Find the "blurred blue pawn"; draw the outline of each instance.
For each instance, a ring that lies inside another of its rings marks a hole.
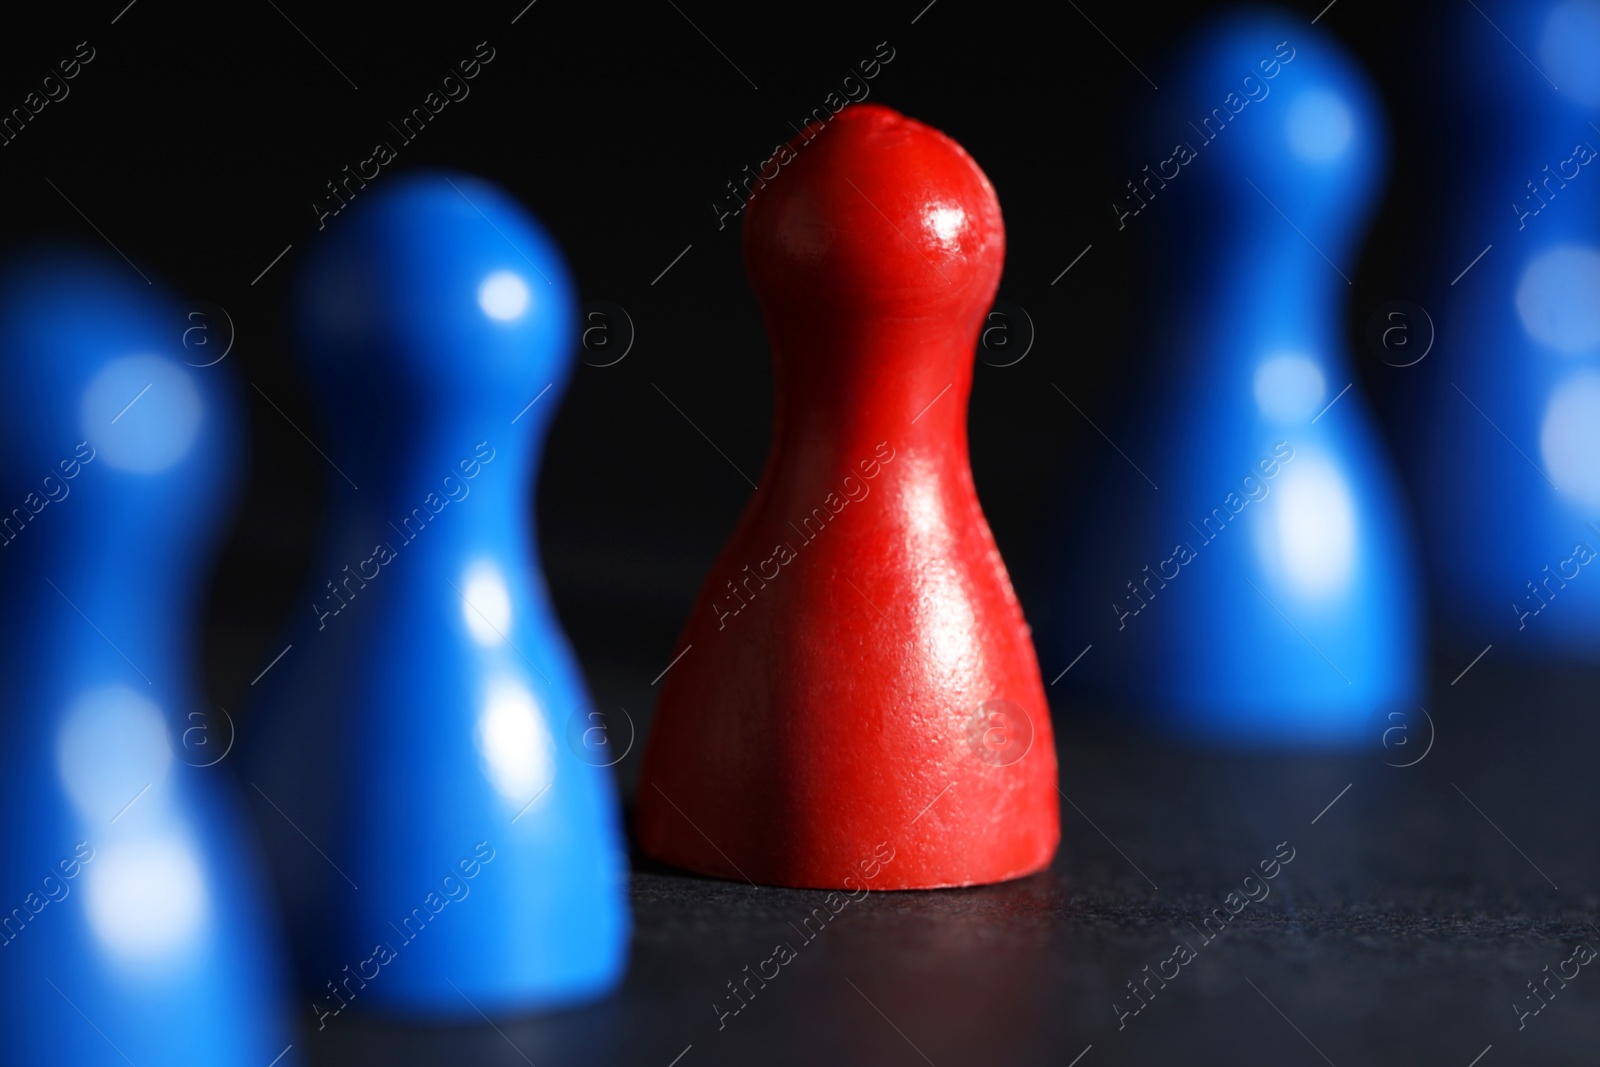
[[[0,746],[0,821],[7,829],[0,862],[0,985],[6,992],[0,1043],[5,1063],[265,1065],[288,1049],[292,1038],[283,1000],[287,980],[257,858],[249,848],[249,817],[220,763],[233,739],[230,720],[200,710],[191,655],[208,563],[239,469],[235,432],[240,412],[227,366],[198,369],[184,357],[184,314],[119,259],[51,249],[0,266],[0,456],[1,643],[9,685],[5,744]]]
[[[630,929],[626,865],[603,716],[596,712],[548,597],[532,523],[533,484],[546,434],[575,361],[575,294],[556,243],[512,198],[491,184],[460,174],[425,174],[389,180],[354,203],[321,238],[299,280],[295,307],[300,348],[323,412],[317,436],[329,462],[330,509],[308,588],[253,720],[261,736],[245,738],[257,809],[291,917],[300,972],[320,1028],[350,1010],[465,1018],[554,1007],[600,996],[621,981]]]
[[[1381,107],[1356,63],[1326,35],[1296,16],[1253,11],[1228,17],[1201,32],[1162,101],[1180,101],[1182,110],[1161,112],[1138,149],[1148,163],[1113,210],[1123,228],[1140,237],[1153,268],[1138,300],[1151,311],[1136,353],[1145,360],[1130,417],[1111,435],[1128,458],[1106,449],[1098,488],[1064,517],[1060,548],[1061,594],[1054,599],[1044,673],[1051,677],[1093,644],[1060,687],[1115,716],[1117,724],[1184,741],[1239,746],[1338,746],[1370,740],[1365,727],[1383,704],[1418,696],[1420,641],[1415,564],[1396,486],[1347,362],[1340,312],[1386,161]]]
[[[1484,3],[1483,10],[1505,35],[1468,9],[1456,25],[1458,41],[1438,75],[1449,86],[1448,115],[1472,137],[1472,166],[1459,168],[1445,184],[1449,228],[1431,265],[1433,306],[1440,309],[1440,345],[1448,362],[1435,369],[1431,418],[1425,421],[1419,486],[1439,596],[1456,637],[1469,649],[1495,643],[1497,656],[1600,660],[1600,464],[1600,134],[1591,123],[1600,106],[1600,1]]]

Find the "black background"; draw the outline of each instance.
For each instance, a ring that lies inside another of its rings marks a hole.
[[[498,181],[534,210],[564,246],[582,298],[620,304],[636,329],[632,351],[616,366],[579,366],[552,434],[536,500],[546,571],[562,618],[603,700],[647,717],[659,673],[702,578],[749,496],[749,484],[696,431],[696,425],[746,474],[759,474],[770,434],[771,379],[760,315],[743,273],[737,217],[722,231],[710,206],[747,164],[754,168],[883,40],[896,56],[869,85],[871,97],[948,132],[971,152],[998,188],[1009,248],[999,296],[1025,308],[1037,332],[1032,351],[1014,367],[978,365],[970,415],[972,463],[981,500],[1030,618],[1036,615],[1046,519],[1108,452],[1104,441],[1048,387],[1054,380],[1104,426],[1140,373],[1133,325],[1162,311],[1139,301],[1141,257],[1172,255],[1132,227],[1119,234],[1109,205],[1150,154],[1125,133],[1155,95],[1170,54],[1215,5],[1100,5],[1083,13],[939,1],[918,18],[918,4],[779,9],[642,4],[618,8],[539,0],[515,22],[521,4],[319,9],[255,3],[212,14],[140,0],[111,24],[121,5],[83,7],[0,40],[0,100],[11,106],[82,39],[97,50],[62,102],[49,105],[0,155],[11,236],[101,237],[204,312],[219,344],[232,317],[236,344],[224,366],[271,398],[314,442],[325,440],[285,330],[288,283],[320,231],[313,203],[327,201],[325,184],[388,139],[400,152],[373,187],[402,167],[450,166]],[[300,605],[332,471],[285,419],[249,387],[249,483],[219,566],[207,614],[207,696],[232,709],[270,656],[278,624]],[[1432,368],[1401,374],[1357,347],[1368,314],[1386,300],[1413,296],[1417,246],[1437,209],[1429,147],[1444,139],[1425,114],[1429,89],[1414,64],[1462,13],[1345,1],[1318,22],[1366,60],[1392,110],[1392,182],[1349,292],[1351,356],[1372,404],[1402,407]],[[389,129],[485,40],[495,60],[408,145]],[[1056,284],[1050,283],[1089,244],[1095,248]],[[334,457],[347,467],[383,460],[382,456]]]
[[[654,689],[698,586],[745,503],[768,446],[771,380],[760,316],[743,274],[737,227],[720,230],[709,204],[746,165],[756,166],[882,40],[896,55],[871,84],[871,98],[942,129],[968,148],[996,185],[1007,220],[1008,257],[999,295],[1027,310],[1038,336],[1022,363],[977,368],[969,421],[975,483],[1026,610],[1037,615],[1047,518],[1106,454],[1106,443],[1048,387],[1059,381],[1086,412],[1111,419],[1138,385],[1135,323],[1162,312],[1140,300],[1139,272],[1153,255],[1189,255],[1117,229],[1108,203],[1151,156],[1126,135],[1179,46],[1216,5],[969,3],[759,7],[684,0],[634,4],[342,5],[336,12],[286,0],[217,8],[115,0],[60,9],[0,35],[0,104],[8,110],[83,39],[97,57],[0,157],[8,238],[104,239],[198,308],[224,307],[237,329],[225,370],[273,398],[282,416],[248,388],[250,464],[206,608],[203,656],[208,700],[237,709],[302,597],[332,472],[289,422],[325,438],[284,329],[288,282],[320,235],[312,203],[456,65],[487,40],[496,58],[400,155],[395,167],[445,165],[498,181],[537,213],[565,248],[582,297],[625,307],[638,336],[620,364],[577,368],[550,440],[535,504],[549,586],[599,702],[619,704],[647,731]],[[550,1019],[399,1036],[355,1022],[306,1043],[319,1062],[383,1061],[665,1063],[692,1043],[682,1067],[708,1062],[1067,1063],[1093,1042],[1095,1062],[1466,1063],[1492,1041],[1484,1064],[1591,1059],[1597,993],[1579,989],[1528,1038],[1505,1008],[1595,913],[1593,835],[1575,831],[1596,808],[1592,732],[1563,732],[1592,709],[1592,679],[1549,671],[1503,675],[1486,663],[1480,688],[1453,708],[1452,739],[1407,778],[1374,760],[1225,758],[1095,747],[1062,733],[1063,783],[1084,809],[1065,810],[1063,854],[1051,873],[1008,886],[938,894],[877,894],[784,995],[722,1034],[705,1006],[810,896],[679,876],[635,857],[638,934],[628,987],[609,1003]],[[1365,61],[1390,112],[1390,181],[1347,292],[1350,363],[1390,438],[1402,435],[1434,368],[1389,368],[1360,344],[1369,313],[1389,299],[1417,299],[1417,267],[1445,240],[1440,194],[1462,133],[1438,108],[1451,89],[1418,73],[1476,13],[1469,4],[1373,4],[1340,0],[1317,23]],[[1164,957],[1183,915],[1208,909],[1281,838],[1313,841],[1278,903],[1135,1037],[1116,1034],[1110,1003],[1142,965]],[[1556,858],[1555,883],[1529,869],[1457,796],[1487,791],[1530,854]],[[1353,790],[1314,829],[1308,820],[1348,782]],[[637,775],[638,747],[618,768],[626,793]],[[1466,661],[1441,657],[1437,687]],[[1309,22],[1326,0],[1288,5]]]

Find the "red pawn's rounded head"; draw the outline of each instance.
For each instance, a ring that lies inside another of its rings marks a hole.
[[[745,259],[751,282],[768,315],[782,320],[836,314],[922,318],[980,314],[992,304],[1004,261],[1004,231],[998,198],[987,177],[963,148],[941,132],[875,103],[848,106],[825,125],[811,124],[761,168],[762,184],[749,203],[743,233]]]

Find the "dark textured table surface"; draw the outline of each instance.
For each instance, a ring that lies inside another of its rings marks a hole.
[[[1216,754],[1107,741],[1060,723],[1063,847],[1049,872],[1004,885],[932,892],[875,892],[845,905],[807,941],[799,927],[828,894],[698,878],[634,856],[635,943],[626,985],[606,1002],[538,1019],[497,1019],[474,1026],[423,1028],[352,1018],[302,1038],[313,1063],[490,1064],[917,1064],[954,1065],[1265,1064],[1578,1064],[1600,1060],[1600,976],[1577,963],[1580,942],[1600,950],[1596,814],[1600,814],[1595,675],[1550,667],[1482,663],[1455,685],[1439,680],[1426,711],[1388,746],[1337,755]],[[757,970],[785,942],[794,956],[734,1014],[727,984]],[[1261,862],[1293,852],[1271,881],[1247,880]],[[1198,928],[1216,908],[1235,916],[1208,940]]]

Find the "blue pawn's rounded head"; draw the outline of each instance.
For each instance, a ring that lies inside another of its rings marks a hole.
[[[574,292],[560,249],[543,227],[506,192],[483,180],[456,173],[421,171],[374,184],[329,223],[299,280],[296,309],[303,349],[327,399],[342,409],[335,425],[349,420],[351,402],[370,412],[400,400],[402,414],[448,405],[480,421],[509,407],[506,419],[548,383],[559,389],[572,371],[576,322]],[[556,406],[544,404],[535,419]]]
[[[1331,36],[1299,17],[1271,9],[1248,9],[1229,14],[1207,27],[1189,44],[1171,95],[1163,90],[1163,99],[1180,101],[1177,112],[1163,112],[1162,125],[1191,146],[1195,157],[1181,169],[1196,172],[1201,183],[1223,187],[1207,197],[1226,196],[1234,202],[1271,211],[1262,195],[1317,244],[1318,232],[1339,234],[1359,220],[1376,192],[1386,164],[1385,124],[1380,100],[1361,67]]]
[[[160,544],[179,551],[221,514],[217,496],[229,487],[238,448],[238,401],[229,370],[193,344],[196,331],[232,332],[208,315],[192,315],[122,259],[98,252],[53,245],[12,254],[0,266],[0,451],[4,456],[2,509],[37,504],[51,540],[80,535],[107,537],[106,522],[125,535],[143,528],[161,532]],[[44,508],[57,501],[61,514],[43,515]]]

